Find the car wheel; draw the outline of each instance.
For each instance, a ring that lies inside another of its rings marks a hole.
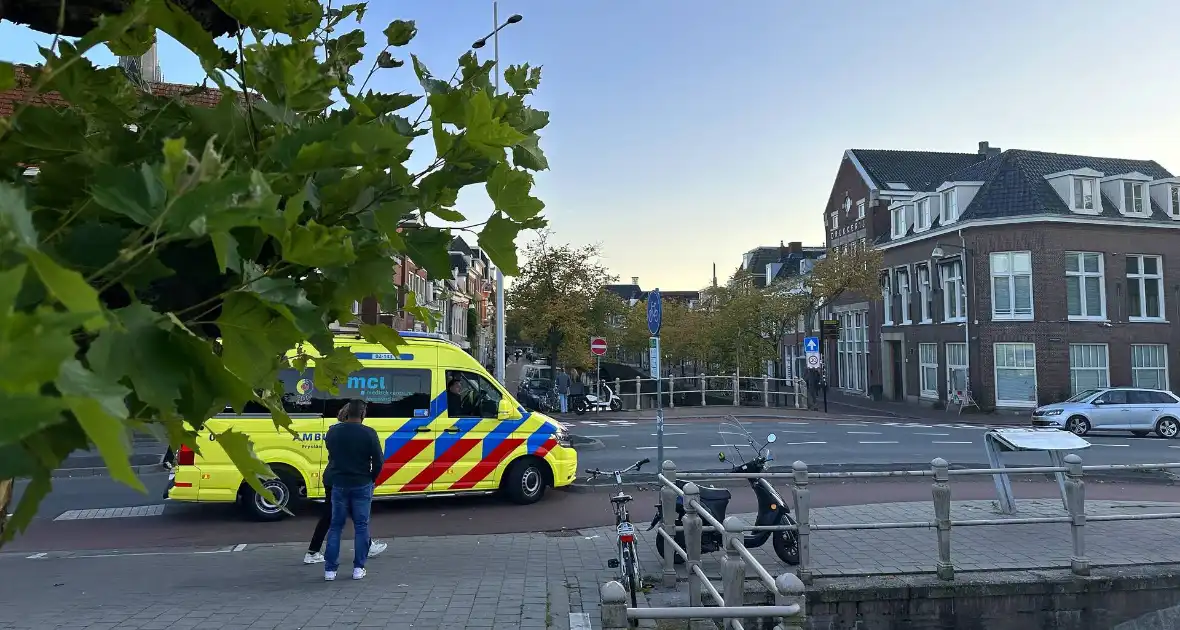
[[[1180,423],[1174,418],[1167,417],[1160,419],[1156,426],[1156,433],[1165,438],[1174,439],[1180,437]]]
[[[503,489],[508,499],[514,503],[526,505],[539,501],[544,495],[546,488],[546,477],[542,461],[535,458],[525,458],[515,462],[507,469],[502,485]]]
[[[247,513],[254,519],[260,521],[277,521],[284,518],[293,501],[298,484],[291,481],[289,477],[282,475],[275,478],[261,480],[261,485],[271,492],[275,500],[273,503],[247,485],[242,494],[242,503]]]
[[[1085,436],[1090,430],[1091,426],[1087,419],[1081,416],[1075,416],[1068,419],[1066,425],[1066,429],[1078,436]]]

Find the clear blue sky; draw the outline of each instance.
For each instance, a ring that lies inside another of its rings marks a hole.
[[[501,19],[518,12],[526,19],[501,33],[501,62],[543,64],[545,77],[534,104],[553,113],[542,140],[553,170],[538,176],[538,187],[557,239],[577,244],[601,242],[606,263],[623,279],[638,275],[645,288],[688,289],[706,284],[715,261],[721,274],[732,272],[747,248],[793,240],[822,245],[822,211],[844,148],[880,148],[973,151],[982,139],[995,146],[1156,160],[1171,171],[1180,170],[1180,126],[1174,111],[1180,96],[1174,71],[1180,55],[1180,3],[1164,0],[993,0],[969,3],[956,0],[834,0],[826,3],[761,0],[721,3],[698,0],[598,0],[591,2],[501,0]],[[393,18],[416,19],[421,33],[411,46],[437,74],[449,76],[457,56],[491,28],[491,0],[374,0],[363,24],[374,52],[383,26]],[[6,22],[0,26],[0,59],[36,62],[35,36]],[[196,62],[172,42],[163,42],[160,55],[166,81],[197,82],[202,78]],[[379,73],[373,85],[385,90],[408,90],[416,86],[408,67]],[[477,218],[490,210],[481,187],[461,196],[462,209]]]

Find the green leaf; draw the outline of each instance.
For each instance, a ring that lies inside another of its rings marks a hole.
[[[226,13],[235,18],[246,28],[277,32],[299,39],[307,38],[315,29],[323,15],[323,11],[317,0],[282,0],[278,2],[274,0],[213,0]],[[346,5],[339,10],[343,12],[358,5]],[[344,14],[336,19],[342,19],[348,15]]]
[[[174,409],[184,387],[189,381],[191,366],[184,355],[176,350],[176,340],[167,327],[166,319],[143,304],[134,304],[112,312],[112,326],[102,332],[92,344],[87,356],[92,369],[113,379],[129,378],[137,397],[149,405],[162,410]]]
[[[35,516],[40,503],[53,489],[49,470],[42,470],[35,474],[29,484],[25,487],[20,501],[14,513],[9,519],[0,543],[4,543],[13,539],[16,535],[24,532]]]
[[[254,294],[235,292],[228,295],[216,322],[221,332],[224,364],[227,369],[248,384],[259,388],[274,381],[281,357],[304,338],[291,320],[269,307],[267,303]]]
[[[495,265],[506,275],[519,275],[519,270],[515,240],[521,228],[520,224],[507,219],[500,212],[492,215],[488,222],[481,231],[478,238],[478,246],[484,250]]]
[[[542,129],[548,125],[550,117],[548,112],[527,107],[523,107],[518,110],[509,112],[504,116],[504,120],[513,126],[515,129],[524,134],[528,134],[533,133]]]
[[[210,235],[215,251],[218,263],[218,267],[222,272],[235,271],[240,270],[242,263],[242,259],[238,251],[238,241],[228,232],[217,232]]]
[[[385,69],[391,69],[404,66],[404,62],[393,57],[391,53],[387,51],[382,51],[378,56],[376,63],[378,67]]]
[[[419,101],[423,97],[401,93],[391,93],[387,94],[370,91],[361,99],[371,110],[375,116],[380,116],[401,110]]]
[[[528,76],[528,63],[522,66],[514,65],[509,66],[504,72],[504,77],[505,81],[513,90],[516,94],[527,94],[529,90],[527,86]]]
[[[16,85],[15,66],[9,62],[0,62],[0,92],[13,89]]]
[[[107,323],[99,303],[98,294],[77,271],[61,267],[44,253],[26,247],[23,252],[37,273],[46,289],[73,313],[89,316],[84,323],[87,329],[93,331],[104,327]]]
[[[173,2],[150,2],[149,18],[152,25],[167,33],[196,55],[205,69],[208,71],[225,66],[226,54],[216,44],[212,36],[187,12],[178,8]],[[232,0],[220,0],[232,4],[238,4]],[[241,2],[248,2],[252,0],[241,0]]]
[[[119,385],[107,382],[75,360],[64,361],[56,384],[66,403],[90,439],[98,448],[112,478],[142,492],[147,491],[130,466],[128,433],[124,424],[128,414],[124,400],[129,390]]]
[[[13,393],[0,391],[0,445],[14,443],[48,426],[65,420],[61,413],[65,410],[64,401],[59,398],[41,395],[40,393]]]
[[[350,230],[342,226],[327,227],[312,220],[305,225],[296,225],[289,232],[283,242],[283,260],[309,267],[321,267],[343,265],[355,260]]]
[[[434,78],[426,66],[420,60],[416,55],[411,55],[415,73],[428,96],[450,93],[453,91],[447,82]]]
[[[261,485],[261,479],[271,479],[277,477],[268,465],[260,460],[255,453],[250,438],[244,434],[231,429],[215,434],[216,440],[226,453],[252,489],[267,500],[272,502],[276,501],[273,494]]]
[[[394,20],[388,25],[384,31],[386,36],[388,45],[397,47],[404,46],[410,42],[417,34],[417,29],[414,21]]]
[[[465,112],[466,134],[467,141],[486,155],[493,158],[503,158],[503,148],[515,145],[524,139],[525,135],[493,116],[493,105],[486,91],[479,91],[469,99]]]
[[[432,279],[446,278],[451,276],[451,264],[448,249],[453,237],[450,231],[437,228],[425,227],[414,227],[405,230],[402,234],[405,240],[408,254],[411,259],[421,267],[425,268]]]
[[[128,167],[103,166],[97,170],[90,193],[94,201],[101,206],[145,226],[153,223],[162,211],[166,195],[163,184],[145,163],[143,169],[138,170]]]
[[[363,368],[363,366],[353,353],[347,347],[334,347],[324,356],[315,359],[315,371],[313,377],[317,389],[327,390],[337,393],[339,389],[339,385],[344,382],[348,375]]]
[[[537,216],[544,208],[544,203],[530,194],[533,183],[532,176],[525,171],[514,169],[505,163],[500,163],[493,171],[486,184],[487,193],[499,211],[518,221],[523,221]]]
[[[381,324],[376,325],[372,324],[361,324],[359,331],[363,338],[371,343],[379,343],[392,353],[399,353],[399,346],[404,346],[405,343],[397,331],[388,326]]]
[[[33,248],[37,247],[38,239],[37,233],[32,220],[32,216],[26,205],[24,191],[5,183],[0,183],[0,229],[9,234],[21,245]]]
[[[330,139],[308,144],[299,149],[297,156],[291,168],[295,173],[308,173],[324,169],[367,165],[374,160],[397,160],[407,149],[412,139],[388,125],[368,124],[370,125],[349,125],[334,133]]]
[[[356,29],[338,37],[327,40],[326,47],[326,53],[330,62],[342,64],[346,68],[350,68],[363,59],[363,49],[365,45],[364,30]]]
[[[539,145],[539,138],[534,132],[512,148],[514,164],[518,167],[536,171],[547,170],[549,165],[545,156]]]

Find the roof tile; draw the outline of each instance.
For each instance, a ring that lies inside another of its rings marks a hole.
[[[885,188],[887,183],[904,183],[912,190],[925,190],[933,184],[941,184],[947,174],[964,169],[984,160],[986,156],[976,153],[952,153],[921,151],[908,151],[865,149],[852,149],[853,154],[879,187]]]

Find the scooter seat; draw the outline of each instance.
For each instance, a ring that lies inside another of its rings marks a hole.
[[[705,502],[723,501],[727,501],[731,499],[731,493],[727,488],[707,487],[700,487],[700,492],[701,500]]]

